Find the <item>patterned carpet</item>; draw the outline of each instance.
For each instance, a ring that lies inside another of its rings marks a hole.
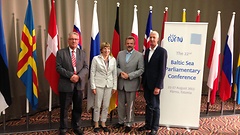
[[[234,105],[232,99],[224,103],[224,111],[229,113],[226,115],[220,115],[221,103],[219,99],[217,99],[217,102],[213,105],[209,107],[209,115],[205,115],[207,103],[206,105],[207,97],[202,95],[201,112],[200,125],[199,129],[195,130],[191,130],[189,131],[185,129],[179,128],[172,128],[168,129],[165,127],[160,127],[158,131],[158,135],[200,135],[204,134],[211,135],[236,135],[240,134],[240,118],[239,111],[240,107],[238,104],[236,107],[236,113],[234,116],[232,111]],[[49,134],[53,135],[58,134],[59,111],[59,107],[52,110],[52,121],[53,125],[55,124],[54,128],[49,129],[47,127],[40,130],[37,127],[35,131],[33,128],[25,132],[18,132],[10,131],[16,128],[26,128],[26,118],[24,117],[19,120],[15,120],[9,121],[6,124],[7,133],[4,133],[7,135],[44,135]],[[136,99],[136,108],[135,112],[136,118],[136,122],[133,126],[133,128],[129,134],[130,135],[144,135],[148,133],[144,132],[137,132],[137,128],[144,125],[144,118],[145,102],[143,98],[143,92],[139,92],[139,96]],[[48,111],[43,111],[29,117],[29,125],[41,126],[42,125],[48,125]],[[84,99],[83,106],[84,111],[82,115],[82,119],[86,125],[82,125],[82,129],[86,135],[91,134],[95,134],[93,131],[93,127],[89,124],[91,120],[91,112],[86,112],[86,102]],[[115,109],[113,112],[113,122],[108,122],[108,126],[111,130],[110,135],[124,135],[124,128],[116,129],[113,128],[112,124],[115,124],[117,120],[117,112]],[[3,126],[1,123],[0,128],[0,134],[3,134]],[[74,134],[72,130],[68,130],[69,134]],[[103,130],[97,135],[104,135]],[[71,114],[69,114],[69,119],[71,118]]]

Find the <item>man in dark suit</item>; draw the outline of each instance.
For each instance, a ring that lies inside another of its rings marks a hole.
[[[144,70],[142,84],[143,82],[144,93],[144,97],[146,101],[145,123],[145,125],[139,128],[138,131],[151,130],[150,135],[156,135],[159,127],[160,109],[159,107],[160,103],[159,98],[161,90],[163,87],[164,78],[166,71],[167,55],[167,51],[163,48],[159,46],[158,47],[159,36],[158,32],[154,31],[153,30],[150,34],[150,48],[147,49],[144,58]]]
[[[60,110],[60,129],[59,133],[60,135],[64,135],[67,131],[68,125],[67,127],[68,119],[68,108],[72,101],[73,105],[72,114],[72,119],[71,123],[73,130],[74,133],[78,135],[82,135],[84,131],[80,130],[79,123],[81,118],[82,108],[82,100],[83,96],[82,91],[84,90],[86,77],[89,71],[85,53],[84,51],[77,48],[79,42],[79,38],[78,33],[74,32],[70,32],[68,38],[68,47],[62,49],[57,52],[56,63],[56,69],[60,76],[58,87],[59,92]]]

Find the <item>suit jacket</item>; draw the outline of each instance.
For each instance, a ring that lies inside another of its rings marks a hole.
[[[109,88],[115,89],[116,91],[117,87],[117,74],[116,63],[116,59],[114,57],[110,56],[109,57],[109,63],[108,68],[107,68],[103,58],[101,54],[99,55],[94,57],[92,61],[90,75],[90,79],[91,89],[96,89],[96,87],[99,87],[104,88],[105,86]]]
[[[147,87],[152,90],[154,90],[154,88],[158,88],[162,89],[163,87],[163,82],[166,71],[167,57],[167,51],[163,48],[159,46],[158,46],[154,52],[149,62],[148,61],[148,57],[150,49],[148,48],[146,51],[144,58],[144,67],[143,80],[143,84],[144,88]]]
[[[117,60],[118,81],[118,90],[122,90],[125,89],[125,91],[137,91],[140,83],[140,77],[142,74],[144,70],[144,66],[143,57],[142,53],[139,52],[135,50],[132,52],[131,56],[128,61],[129,62],[126,62],[126,58],[127,50],[123,50],[118,53]],[[128,73],[129,77],[127,80],[122,78],[120,74],[122,72]]]
[[[76,84],[70,81],[70,79],[74,73],[74,69],[73,69],[71,57],[69,49],[69,46],[58,51],[57,50],[56,65],[56,69],[57,71],[60,75],[59,83],[58,86],[59,92],[72,92],[75,86],[77,90],[84,90],[86,81],[87,74],[89,73],[88,64],[87,65],[86,55],[84,51],[79,49],[78,47],[76,50],[76,70],[77,74],[80,78],[80,79]]]

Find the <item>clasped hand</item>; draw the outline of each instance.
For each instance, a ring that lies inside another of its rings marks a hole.
[[[122,78],[124,79],[128,79],[129,77],[127,73],[123,72],[120,73]]]
[[[70,79],[73,83],[77,83],[79,80],[79,76],[74,74]]]

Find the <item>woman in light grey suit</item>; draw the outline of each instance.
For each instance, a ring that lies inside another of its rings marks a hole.
[[[116,61],[114,57],[110,56],[110,44],[106,42],[103,42],[100,47],[101,54],[97,56],[94,57],[92,61],[90,75],[90,82],[92,91],[94,95],[94,117],[93,119],[95,123],[94,132],[99,132],[100,128],[101,127],[104,131],[105,132],[109,132],[109,130],[106,126],[105,123],[107,119],[109,103],[110,102],[111,94],[115,94],[117,87],[117,74]],[[101,115],[101,126],[99,126],[98,122],[100,118],[100,110],[102,102],[103,102],[102,110]]]

